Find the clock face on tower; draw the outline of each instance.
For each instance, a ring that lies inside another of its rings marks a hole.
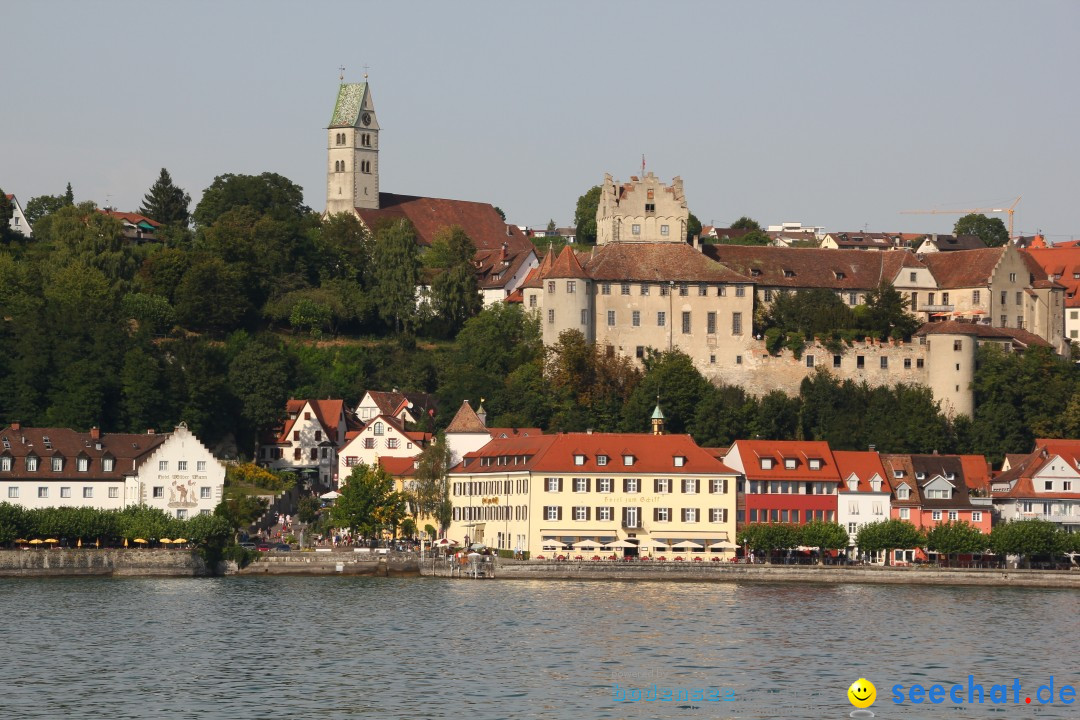
[[[361,120],[364,126],[369,126],[371,122],[371,115],[366,112],[361,115]]]

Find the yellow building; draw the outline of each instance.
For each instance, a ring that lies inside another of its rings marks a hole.
[[[453,513],[448,538],[506,550],[522,549],[532,556],[582,558],[630,555],[690,559],[730,558],[735,548],[736,472],[727,467],[687,435],[586,433],[494,439],[478,450],[467,453],[450,474]]]

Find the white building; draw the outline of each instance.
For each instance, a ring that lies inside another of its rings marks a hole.
[[[848,531],[850,548],[857,547],[858,530],[867,524],[890,519],[891,486],[886,478],[886,472],[877,453],[872,451],[832,451],[841,479],[838,494],[837,522]]]
[[[431,433],[407,431],[401,421],[394,416],[380,415],[371,419],[361,430],[348,432],[346,442],[338,451],[336,482],[340,484],[352,472],[353,468],[362,463],[368,466],[376,466],[381,458],[391,457],[400,458],[412,458],[418,456],[431,439]]]
[[[18,232],[29,238],[32,233],[32,228],[26,217],[22,208],[15,195],[11,194],[5,194],[12,207],[13,214],[9,222],[9,226],[12,231]]]
[[[0,431],[0,500],[28,508],[57,507],[89,507],[101,509],[120,509],[133,505],[145,505],[157,508],[180,519],[211,513],[222,499],[225,468],[201,442],[182,424],[171,433],[123,434],[103,434],[96,428],[85,434],[64,428],[24,428],[17,422]]]
[[[270,437],[265,438],[258,453],[258,463],[275,471],[287,471],[316,476],[323,487],[331,487],[332,476],[337,463],[336,449],[346,441],[348,425],[343,400],[313,400],[289,399],[287,403],[287,416],[284,425]]]

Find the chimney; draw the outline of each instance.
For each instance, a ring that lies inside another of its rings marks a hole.
[[[100,439],[100,431],[99,427],[95,426],[91,428],[90,433],[91,439],[95,440],[95,441]]]
[[[876,445],[874,444],[869,444],[868,449],[871,453],[872,452],[876,451]]]
[[[508,243],[504,241],[502,244],[501,257],[502,260],[506,260],[508,257]]]
[[[19,431],[21,428],[21,423],[19,422],[12,422],[11,425],[11,429],[14,431]]]
[[[154,435],[155,433],[155,429],[153,428],[148,428],[147,431],[147,435]]]

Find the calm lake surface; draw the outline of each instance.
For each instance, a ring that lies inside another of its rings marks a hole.
[[[1064,684],[1080,687],[1076,649],[1080,633],[1080,592],[1060,590],[823,585],[490,581],[424,579],[231,577],[212,579],[62,579],[0,580],[2,709],[11,718],[439,718],[483,719],[552,718],[846,718],[855,709],[847,702],[846,688],[862,675],[877,685],[878,700],[871,709],[878,718],[1077,718],[1080,704],[1024,705],[1022,701],[1054,676],[1056,694]],[[893,704],[891,687],[963,683],[965,704]],[[989,693],[993,684],[1022,681],[1021,705],[966,704],[968,674]],[[631,697],[634,692],[712,690],[733,700],[616,701],[615,684]]]

